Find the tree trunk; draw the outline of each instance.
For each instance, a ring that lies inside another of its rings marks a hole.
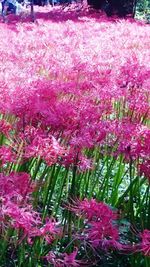
[[[34,5],[33,0],[31,0],[31,4],[30,2],[31,6],[31,19],[33,23],[35,20],[34,9]]]

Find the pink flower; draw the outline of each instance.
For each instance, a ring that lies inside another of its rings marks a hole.
[[[138,168],[139,166],[139,171],[140,175],[144,175],[147,179],[148,177],[149,183],[150,181],[150,160],[148,160],[144,162],[140,164],[139,164]]]
[[[64,265],[67,267],[67,266],[74,267],[72,266],[76,267],[80,266],[82,265],[79,265],[80,261],[76,260],[76,258],[78,251],[76,248],[76,250],[69,254],[65,253],[64,254]]]
[[[149,256],[150,258],[150,230],[145,229],[141,235],[142,241],[141,246],[141,250],[145,256]]]
[[[32,206],[26,204],[24,207],[14,203],[13,202],[8,200],[9,201],[4,202],[2,206],[3,221],[7,226],[7,224],[12,227],[16,229],[22,229],[24,233],[25,236],[28,235],[30,236],[30,234],[33,230],[35,226],[36,228],[40,223],[41,225],[41,221],[37,213],[33,211]]]
[[[40,215],[38,212],[34,211],[32,205],[31,205],[27,203],[21,204],[23,203],[14,203],[13,200],[9,200],[7,199],[1,198],[1,202],[0,211],[1,215],[0,220],[2,224],[3,222],[3,227],[9,227],[13,228],[17,230],[22,230],[22,235],[21,239],[27,238],[28,244],[32,244],[35,237],[40,237],[44,239],[49,244],[53,242],[56,238],[56,237],[60,235],[61,231],[60,232],[60,227],[57,227],[56,222],[49,219],[43,226],[42,224],[42,220]]]
[[[77,203],[74,207],[73,205],[72,211],[73,209],[77,215],[78,214],[84,217],[89,221],[98,221],[104,218],[108,221],[115,220],[117,217],[116,213],[111,210],[106,204],[102,202],[98,202],[94,199],[88,200],[89,199],[85,199],[82,201],[77,201]]]
[[[92,160],[87,158],[84,156],[80,156],[79,159],[79,161],[77,165],[78,165],[80,171],[84,172],[85,171],[92,169]]]
[[[0,146],[0,161],[2,165],[9,162],[15,162],[16,156],[15,154],[10,147],[4,146]]]
[[[26,173],[16,173],[14,172],[7,176],[1,173],[0,174],[0,196],[2,196],[7,199],[12,199],[12,198],[17,200],[17,199],[21,201],[21,199],[25,197],[25,200],[29,196],[31,192],[33,192],[34,187],[34,183],[32,182],[31,184],[30,180],[30,176]]]
[[[13,228],[17,230],[22,230],[22,235],[21,240],[27,237],[27,240],[31,245],[35,237],[41,237],[46,240],[47,243],[51,243],[56,237],[56,236],[61,234],[61,229],[57,225],[55,221],[48,218],[43,225],[41,216],[38,212],[34,210],[31,204],[31,194],[35,187],[33,182],[31,182],[30,177],[27,173],[23,173],[12,173],[7,176],[1,173],[0,176],[0,212],[1,216],[0,217],[1,227],[4,229],[8,227]]]
[[[101,220],[101,221],[94,222],[90,222],[89,224],[89,228],[87,229],[86,230],[88,240],[92,243],[93,247],[99,247],[99,246],[105,249],[112,247],[116,248],[116,243],[118,243],[119,237],[119,231],[115,225],[114,226],[112,221],[107,221],[107,220],[104,216]]]
[[[97,247],[100,246],[103,248],[108,248],[112,247],[116,248],[117,244],[119,241],[119,230],[115,222],[117,218],[116,213],[111,210],[105,203],[101,202],[97,202],[97,201],[93,199],[89,200],[86,199],[82,201],[78,201],[76,205],[70,208],[77,214],[87,219],[84,222],[86,227],[84,228],[85,239],[91,243],[93,247]]]
[[[55,238],[55,237],[60,235],[61,234],[60,227],[57,227],[57,224],[55,220],[49,219],[47,218],[46,222],[43,226],[43,227],[39,229],[40,233],[40,235],[44,237],[44,238],[48,244],[52,243],[52,242]]]
[[[10,131],[11,131],[12,127],[6,120],[0,119],[0,133],[4,134],[4,135],[8,136]]]
[[[53,263],[53,266],[58,267],[76,267],[84,265],[84,262],[81,261],[76,259],[78,251],[76,248],[72,253],[69,254],[65,253],[61,253],[57,255],[52,252],[48,252],[50,253],[46,256],[46,258],[52,265]]]
[[[64,154],[64,150],[59,144],[56,139],[52,136],[46,137],[48,138],[43,138],[40,136],[36,136],[31,143],[31,144],[26,146],[26,150],[25,155],[27,158],[34,157],[41,157],[49,166],[55,163],[58,159],[58,157],[60,157]]]

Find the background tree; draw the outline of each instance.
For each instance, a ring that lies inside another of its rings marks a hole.
[[[88,0],[88,4],[93,8],[96,9],[100,9],[105,11],[107,15],[112,16],[110,15],[116,14],[120,16],[125,16],[129,14],[130,14],[134,15],[135,13],[136,6],[137,2],[137,0]]]
[[[147,9],[150,9],[150,0],[138,0],[137,3],[137,10],[141,12],[145,12]]]

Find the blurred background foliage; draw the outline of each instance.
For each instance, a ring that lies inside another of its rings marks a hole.
[[[136,11],[136,18],[143,19],[144,19],[148,22],[150,23],[150,0],[137,0]]]

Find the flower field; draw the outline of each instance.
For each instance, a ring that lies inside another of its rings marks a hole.
[[[150,25],[130,19],[107,18],[102,14],[89,11],[66,11],[59,8],[50,9],[44,8],[36,8],[36,23],[31,23],[28,17],[15,17],[10,14],[8,23],[0,23],[0,107],[0,267],[76,267],[80,266],[125,267],[150,267],[150,261]]]

